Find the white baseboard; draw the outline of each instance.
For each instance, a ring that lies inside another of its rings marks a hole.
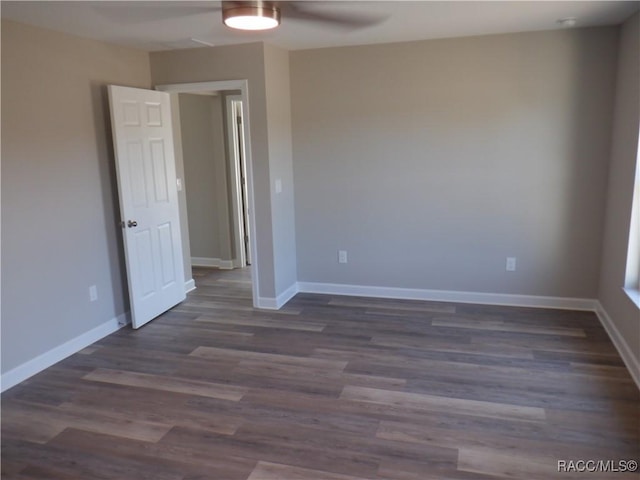
[[[0,379],[0,391],[3,392],[60,361],[118,330],[128,323],[129,319],[128,314],[123,314],[104,323],[40,355],[3,374]]]
[[[258,297],[257,301],[257,305],[255,305],[255,307],[261,309],[274,310],[278,310],[276,298],[270,297]]]
[[[185,282],[185,293],[188,293],[196,289],[196,287],[194,279],[189,279],[189,280]]]
[[[131,324],[131,316],[130,312],[125,312],[125,313],[118,315],[116,318],[117,321],[119,326],[122,327]]]
[[[277,297],[276,300],[277,308],[279,309],[283,306],[296,295],[299,291],[297,283],[294,283]]]
[[[545,308],[580,310],[595,310],[596,301],[592,299],[537,296],[475,292],[415,289],[337,284],[306,282],[298,282],[298,292],[325,294],[369,297],[431,301],[496,305]]]
[[[232,261],[233,268],[242,268],[243,266],[240,259],[238,258],[234,259]]]
[[[630,347],[615,325],[611,318],[599,301],[596,301],[596,306],[595,311],[599,319],[613,343],[620,355],[638,388],[640,389],[640,360],[634,356]]]
[[[196,257],[191,257],[191,262],[192,266],[201,267],[214,267],[222,269],[234,269],[234,264],[233,260],[223,260],[218,258]]]
[[[275,298],[269,297],[259,297],[258,300],[257,308],[267,309],[272,310],[278,310],[288,302],[292,298],[299,292],[298,283],[294,283],[288,288],[283,292]]]

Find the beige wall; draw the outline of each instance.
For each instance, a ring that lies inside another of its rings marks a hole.
[[[249,121],[251,133],[251,147],[256,229],[253,233],[258,245],[259,279],[259,297],[272,299],[281,294],[285,287],[280,279],[295,279],[295,260],[276,263],[275,236],[280,241],[287,240],[290,244],[295,242],[286,238],[294,236],[291,215],[274,211],[281,208],[291,210],[293,207],[282,202],[272,203],[273,172],[286,175],[286,164],[272,154],[271,144],[279,141],[280,129],[270,129],[269,118],[273,113],[268,111],[265,74],[265,46],[260,43],[150,53],[152,81],[155,85],[165,84],[247,79],[249,86]],[[277,71],[283,65],[277,64],[270,67]],[[284,218],[283,225],[276,223]],[[288,91],[283,96],[288,97]],[[269,108],[274,108],[272,102]]]
[[[119,220],[118,205],[106,88],[107,83],[148,88],[150,84],[150,67],[147,53],[31,27],[2,20],[2,83],[2,369],[3,373],[128,311]],[[99,297],[97,302],[89,303],[88,287],[96,284]]]
[[[230,221],[228,199],[226,158],[222,97],[188,94],[179,94],[184,173],[184,185],[189,216],[189,229],[190,249],[192,257],[227,260],[232,260],[231,253]]]
[[[271,186],[272,218],[274,238],[274,257],[276,265],[276,291],[282,292],[297,281],[294,198],[292,154],[289,52],[269,45],[265,45],[265,80],[269,145],[269,153],[271,169]],[[281,184],[281,193],[276,192],[275,185],[276,180]]]
[[[193,282],[192,273],[190,244],[189,231],[188,214],[185,188],[178,191],[178,202],[180,218],[180,223],[182,246],[184,275],[186,286]],[[180,107],[179,94],[170,94],[171,100],[171,109],[176,168],[176,176],[183,181],[185,177],[184,170],[184,164],[182,150],[182,135],[180,119]]]
[[[598,287],[616,60],[617,28],[598,28],[301,51],[291,52],[292,117],[298,281],[374,286],[568,297],[595,298]],[[517,272],[504,271],[507,256],[517,256]],[[337,249],[348,250],[349,264],[337,264]]]
[[[601,267],[601,274],[598,298],[617,329],[628,345],[637,363],[640,363],[640,312],[623,291],[629,234],[634,183],[638,150],[638,130],[640,126],[640,15],[636,14],[622,26],[619,46],[617,83],[614,116],[613,137],[609,175],[607,204]]]

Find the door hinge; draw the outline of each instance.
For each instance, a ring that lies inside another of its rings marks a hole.
[[[242,124],[242,117],[238,116],[239,117],[236,117],[237,124],[240,125]]]
[[[249,238],[246,234],[244,237],[244,242],[247,243],[249,242]]]

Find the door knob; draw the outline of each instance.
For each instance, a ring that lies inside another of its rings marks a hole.
[[[137,221],[128,220],[127,225],[129,228],[136,227],[138,226]]]

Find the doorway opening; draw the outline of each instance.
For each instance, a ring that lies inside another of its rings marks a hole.
[[[202,168],[214,169],[215,180],[206,185],[208,180],[200,175],[197,169],[191,172],[192,192],[189,179],[185,179],[188,160],[184,159],[182,184],[184,205],[181,222],[183,233],[206,231],[200,219],[205,218],[214,225],[208,231],[197,235],[208,245],[217,241],[220,254],[193,251],[188,241],[183,242],[185,272],[191,279],[191,289],[195,287],[192,275],[193,267],[205,266],[229,269],[250,267],[253,305],[257,307],[258,291],[258,264],[256,243],[253,233],[255,229],[255,219],[253,215],[253,180],[251,159],[248,84],[246,80],[164,85],[155,88],[170,93],[172,98],[172,113],[176,140],[181,140],[176,149],[176,161],[181,167],[184,131],[189,125],[181,125],[182,100],[203,112],[206,104],[213,104],[219,113],[214,122],[221,122],[225,125],[217,124],[216,147],[224,158],[214,166],[208,165]],[[188,208],[187,198],[189,194],[198,200],[207,199],[204,207]],[[195,121],[196,129],[203,127],[204,121]]]

